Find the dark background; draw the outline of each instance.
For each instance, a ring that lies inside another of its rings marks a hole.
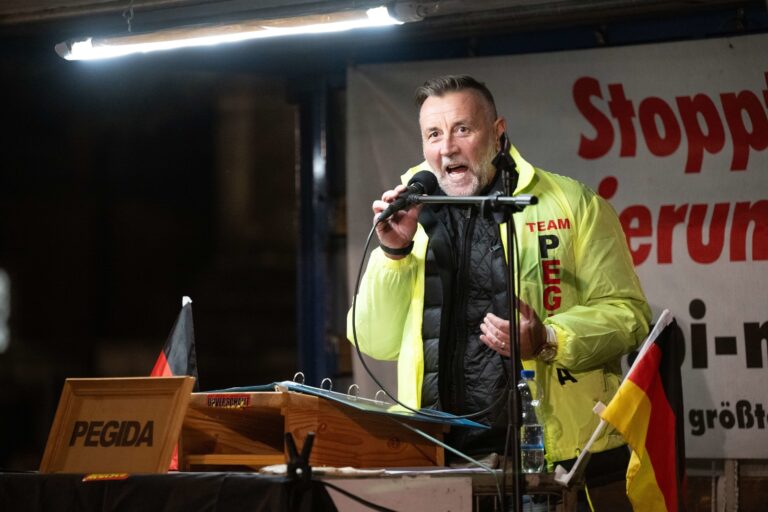
[[[765,32],[768,26],[764,2],[740,2],[736,5],[568,19],[554,18],[536,25],[470,24],[407,26],[344,34],[256,42],[154,54],[100,62],[68,62],[56,56],[53,46],[73,34],[73,24],[45,23],[0,26],[2,133],[0,140],[0,266],[11,280],[10,344],[0,358],[0,469],[37,469],[65,377],[135,376],[148,375],[187,294],[193,301],[200,385],[203,390],[289,379],[306,364],[313,345],[329,356],[328,373],[342,381],[349,373],[349,346],[344,340],[344,318],[348,304],[344,193],[344,79],[347,65],[392,61],[469,57],[713,37]],[[323,201],[320,207],[301,196],[307,188],[308,149],[316,138],[310,127],[317,97],[326,99],[327,183],[313,198]],[[318,264],[325,279],[318,297],[307,297],[302,270]],[[311,236],[320,237],[323,259],[306,247]],[[319,338],[301,336],[309,321]],[[314,212],[324,221],[306,228]]]

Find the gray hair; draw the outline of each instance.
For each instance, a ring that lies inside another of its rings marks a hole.
[[[446,75],[427,80],[424,84],[416,89],[415,94],[415,101],[417,106],[421,107],[428,97],[436,96],[441,97],[447,93],[468,90],[473,90],[478,92],[486,101],[495,120],[498,116],[495,102],[492,94],[485,84],[468,75]]]

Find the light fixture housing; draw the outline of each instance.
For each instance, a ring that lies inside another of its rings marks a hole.
[[[324,14],[315,14],[273,19],[249,20],[231,24],[203,25],[169,29],[140,34],[129,34],[113,37],[72,39],[61,42],[55,46],[56,52],[65,60],[92,60],[112,58],[138,53],[144,53],[197,46],[207,46],[265,38],[305,34],[315,34],[346,31],[366,27],[379,27],[391,25],[399,25],[407,21],[416,21],[418,17],[411,15],[399,19],[392,16],[386,6],[380,6],[367,9],[356,9]]]

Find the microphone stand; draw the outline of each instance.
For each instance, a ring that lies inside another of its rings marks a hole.
[[[509,300],[510,342],[510,355],[509,362],[513,385],[509,391],[507,407],[510,412],[511,445],[512,463],[510,472],[513,482],[513,490],[515,498],[514,512],[522,512],[523,475],[521,465],[520,429],[521,425],[521,411],[516,383],[522,367],[519,350],[519,324],[517,320],[517,302],[514,288],[515,284],[515,233],[513,214],[521,211],[527,206],[537,204],[538,200],[535,196],[528,194],[512,196],[517,177],[513,162],[497,164],[497,168],[501,173],[504,192],[488,196],[412,196],[409,200],[409,204],[478,205],[482,213],[487,209],[493,212],[494,220],[499,224],[506,223],[508,280],[507,289]]]
[[[417,196],[410,196],[408,204],[434,204],[457,205],[480,205],[481,208],[489,208],[494,212],[498,212],[503,214],[519,212],[526,206],[537,204],[538,200],[535,196],[528,194],[522,194],[515,196],[503,195],[499,192],[488,196],[431,196],[427,195]],[[506,214],[504,217],[496,218],[497,223],[501,224],[507,220]],[[511,209],[511,212],[504,212],[507,208]]]

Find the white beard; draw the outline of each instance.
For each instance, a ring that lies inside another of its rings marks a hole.
[[[471,176],[469,186],[458,186],[452,182],[448,176],[446,171],[441,170],[433,173],[436,175],[440,188],[449,196],[469,196],[476,195],[490,183],[495,175],[496,170],[492,162],[497,152],[494,141],[491,141],[487,148],[486,153],[478,164],[478,171],[471,170]]]

